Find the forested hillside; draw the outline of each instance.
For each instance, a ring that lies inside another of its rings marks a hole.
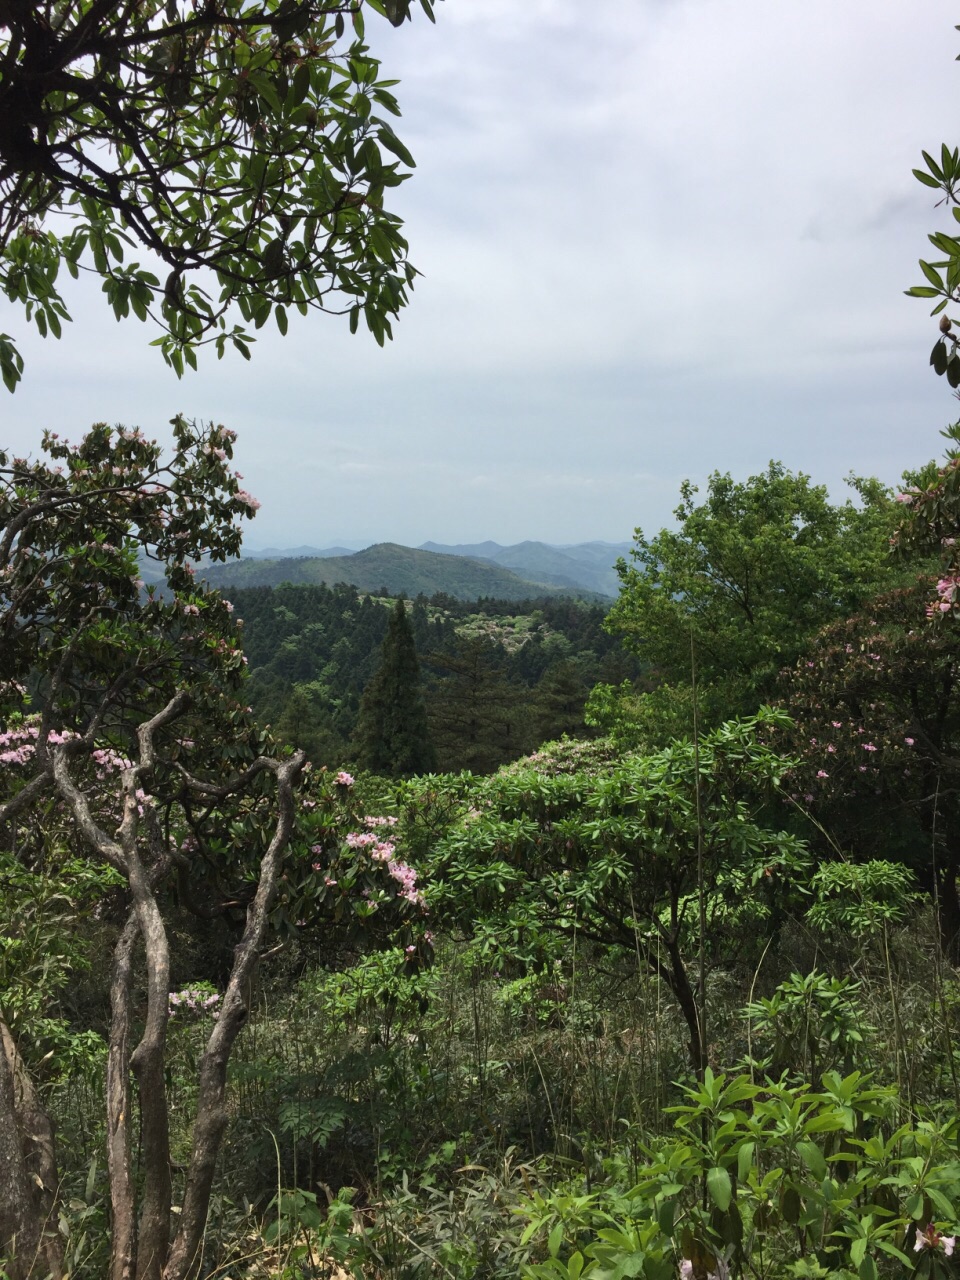
[[[428,600],[420,596],[408,607],[431,733],[440,770],[487,772],[554,737],[587,733],[582,711],[590,690],[599,680],[614,683],[639,675],[639,663],[603,625],[605,609],[571,600],[500,601],[490,599],[468,603],[439,594]],[[250,700],[260,721],[271,724],[283,739],[305,748],[313,762],[334,765],[354,759],[354,737],[362,694],[376,672],[394,598],[361,594],[353,585],[242,588],[231,593],[237,615],[243,622],[244,648],[250,664]]]
[[[288,582],[331,586],[345,581],[365,592],[387,591],[409,597],[442,593],[467,602],[484,596],[517,601],[539,596],[571,594],[587,598],[600,596],[570,580],[559,585],[549,575],[543,579],[527,577],[489,561],[384,543],[347,556],[270,559],[246,559],[227,565],[205,567],[204,575],[211,585],[232,590],[239,586],[275,586]]]

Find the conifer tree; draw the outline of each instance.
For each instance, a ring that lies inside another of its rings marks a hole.
[[[355,736],[356,758],[361,767],[383,775],[402,777],[430,771],[434,767],[435,761],[421,689],[419,664],[413,634],[403,600],[398,600],[382,645],[380,666],[368,684],[362,697]]]
[[[459,639],[452,654],[431,654],[429,660],[431,667],[443,675],[429,690],[429,720],[441,767],[446,773],[466,769],[478,773],[490,773],[506,762],[517,758],[531,745],[527,718],[529,693],[523,686],[509,681],[504,671],[503,651],[481,635]]]

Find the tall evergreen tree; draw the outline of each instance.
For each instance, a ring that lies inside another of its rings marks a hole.
[[[429,689],[429,720],[441,767],[446,773],[466,769],[478,773],[491,773],[502,764],[519,757],[531,744],[527,719],[529,692],[522,684],[511,682],[504,672],[504,649],[481,636],[459,637],[453,654],[430,654],[428,662],[442,677]]]
[[[436,764],[421,690],[419,665],[413,634],[403,600],[397,600],[381,650],[380,666],[364,690],[355,735],[356,760],[361,767],[383,775],[401,777],[430,771]]]

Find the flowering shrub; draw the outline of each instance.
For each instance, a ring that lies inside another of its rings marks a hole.
[[[169,1015],[171,1019],[178,1016],[193,1015],[197,1018],[207,1017],[218,1018],[217,1008],[222,997],[207,984],[199,984],[191,987],[184,988],[177,992],[171,992],[168,997]]]
[[[772,739],[797,758],[798,765],[785,779],[789,795],[829,825],[842,842],[855,835],[860,858],[890,859],[898,848],[922,866],[936,841],[936,883],[926,877],[939,902],[943,942],[956,949],[960,906],[956,888],[960,864],[958,849],[958,764],[960,760],[960,693],[954,676],[960,662],[960,633],[952,626],[931,625],[925,620],[931,582],[921,577],[915,586],[890,592],[873,601],[863,613],[824,629],[794,668],[782,674],[783,704],[795,726],[779,729]]]
[[[945,462],[939,467],[931,464],[918,476],[918,482],[896,496],[903,507],[903,516],[893,538],[894,548],[905,557],[930,556],[939,558],[944,569],[937,582],[935,594],[928,600],[927,613],[929,618],[942,622],[956,618],[960,602],[957,597],[957,587],[960,582],[960,475],[960,421],[949,426],[941,433],[949,442]],[[960,372],[960,361],[954,357],[953,363]],[[935,350],[943,348],[939,341]]]

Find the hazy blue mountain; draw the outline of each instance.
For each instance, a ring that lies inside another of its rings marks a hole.
[[[305,545],[291,548],[268,548],[258,549],[243,547],[243,557],[247,559],[268,559],[273,560],[285,558],[340,558],[355,554],[357,549],[339,546],[329,547],[323,549]]]
[[[507,549],[503,545],[489,540],[478,544],[465,544],[447,545],[439,544],[429,541],[421,545],[419,549],[442,554],[447,554],[484,559],[495,559],[498,553]]]
[[[526,578],[573,590],[578,589],[613,597],[619,593],[619,581],[613,567],[618,558],[627,554],[632,544],[595,542],[559,547],[537,541],[528,541],[508,546],[489,541],[477,544],[446,545],[433,543],[423,544],[423,549],[450,555],[478,557],[506,567]]]
[[[382,543],[344,557],[310,557],[267,560],[246,558],[223,565],[205,567],[202,576],[212,586],[219,588],[278,585],[284,582],[334,585],[340,581],[354,585],[361,591],[374,592],[384,587],[392,594],[404,593],[412,598],[421,592],[429,597],[441,591],[457,599],[472,600],[482,597],[516,600],[548,595],[573,594],[588,597],[597,594],[580,586],[546,582],[543,578],[529,579],[520,576],[509,568],[487,560],[403,547],[396,544]]]

